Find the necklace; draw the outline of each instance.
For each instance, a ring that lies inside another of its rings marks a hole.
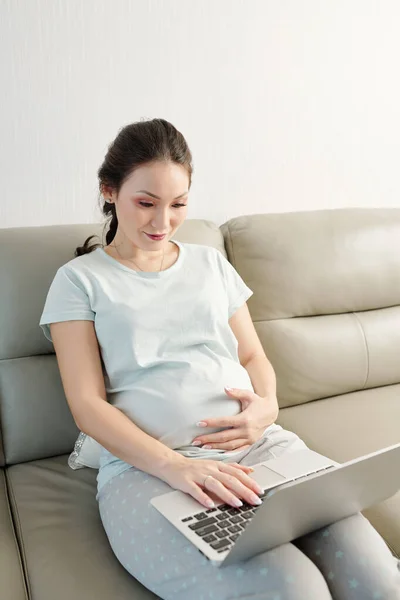
[[[116,245],[112,246],[117,250],[117,252],[122,260],[126,260],[133,263],[139,270],[144,271],[132,260],[134,259],[123,259],[120,254]],[[165,252],[163,249],[163,253],[161,265],[159,271],[161,271],[163,264]]]

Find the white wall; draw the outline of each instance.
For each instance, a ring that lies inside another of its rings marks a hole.
[[[195,170],[187,217],[211,219],[219,225],[229,218],[242,214],[353,206],[400,206],[400,95],[399,72],[400,40],[400,2],[394,0],[0,0],[1,128],[0,162],[1,168],[0,227],[9,227],[91,222],[102,219],[97,207],[97,171],[109,144],[123,125],[144,118],[162,117],[172,122],[185,136],[193,153]]]

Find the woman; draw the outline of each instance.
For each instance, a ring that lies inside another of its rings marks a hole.
[[[380,535],[360,513],[237,565],[217,569],[149,503],[152,497],[178,488],[208,507],[212,497],[234,505],[241,499],[256,505],[258,491],[248,466],[307,446],[295,434],[275,424],[278,413],[274,372],[255,333],[245,301],[253,294],[230,263],[215,247],[171,241],[186,217],[193,169],[191,154],[183,135],[164,119],[136,122],[122,128],[110,146],[98,173],[104,215],[111,215],[105,245],[89,245],[90,238],[76,250],[76,257],[58,270],[50,288],[40,324],[54,344],[67,400],[78,427],[102,445],[97,494],[101,519],[113,551],[123,567],[152,592],[165,600],[246,599],[303,600],[400,599],[400,573],[398,563]]]

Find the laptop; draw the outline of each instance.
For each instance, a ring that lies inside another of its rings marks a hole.
[[[263,502],[258,506],[251,505],[242,499],[243,506],[234,508],[209,491],[206,493],[215,501],[215,508],[206,508],[191,496],[179,489],[151,498],[150,503],[167,519],[216,567],[227,566],[242,561],[363,510],[395,494],[400,488],[400,443],[341,464],[309,449],[299,450],[276,458],[251,465],[255,470],[248,476],[256,480],[263,490],[259,496]]]

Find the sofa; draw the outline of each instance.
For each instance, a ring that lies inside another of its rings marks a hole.
[[[400,208],[350,208],[276,214],[257,214],[234,217],[219,227],[211,221],[199,219],[186,220],[174,237],[182,242],[206,244],[218,248],[230,261],[254,293],[247,303],[263,347],[275,370],[280,411],[277,423],[298,433],[308,446],[340,463],[400,442]],[[75,248],[93,233],[104,241],[102,224],[78,224],[1,229],[0,235],[0,587],[2,600],[133,600],[157,598],[122,568],[112,551],[102,526],[95,497],[97,470],[89,468],[73,470],[66,464],[79,432],[67,405],[52,344],[45,338],[38,324],[48,289],[58,267],[72,259]],[[400,493],[363,513],[384,538],[394,555],[400,556]]]

